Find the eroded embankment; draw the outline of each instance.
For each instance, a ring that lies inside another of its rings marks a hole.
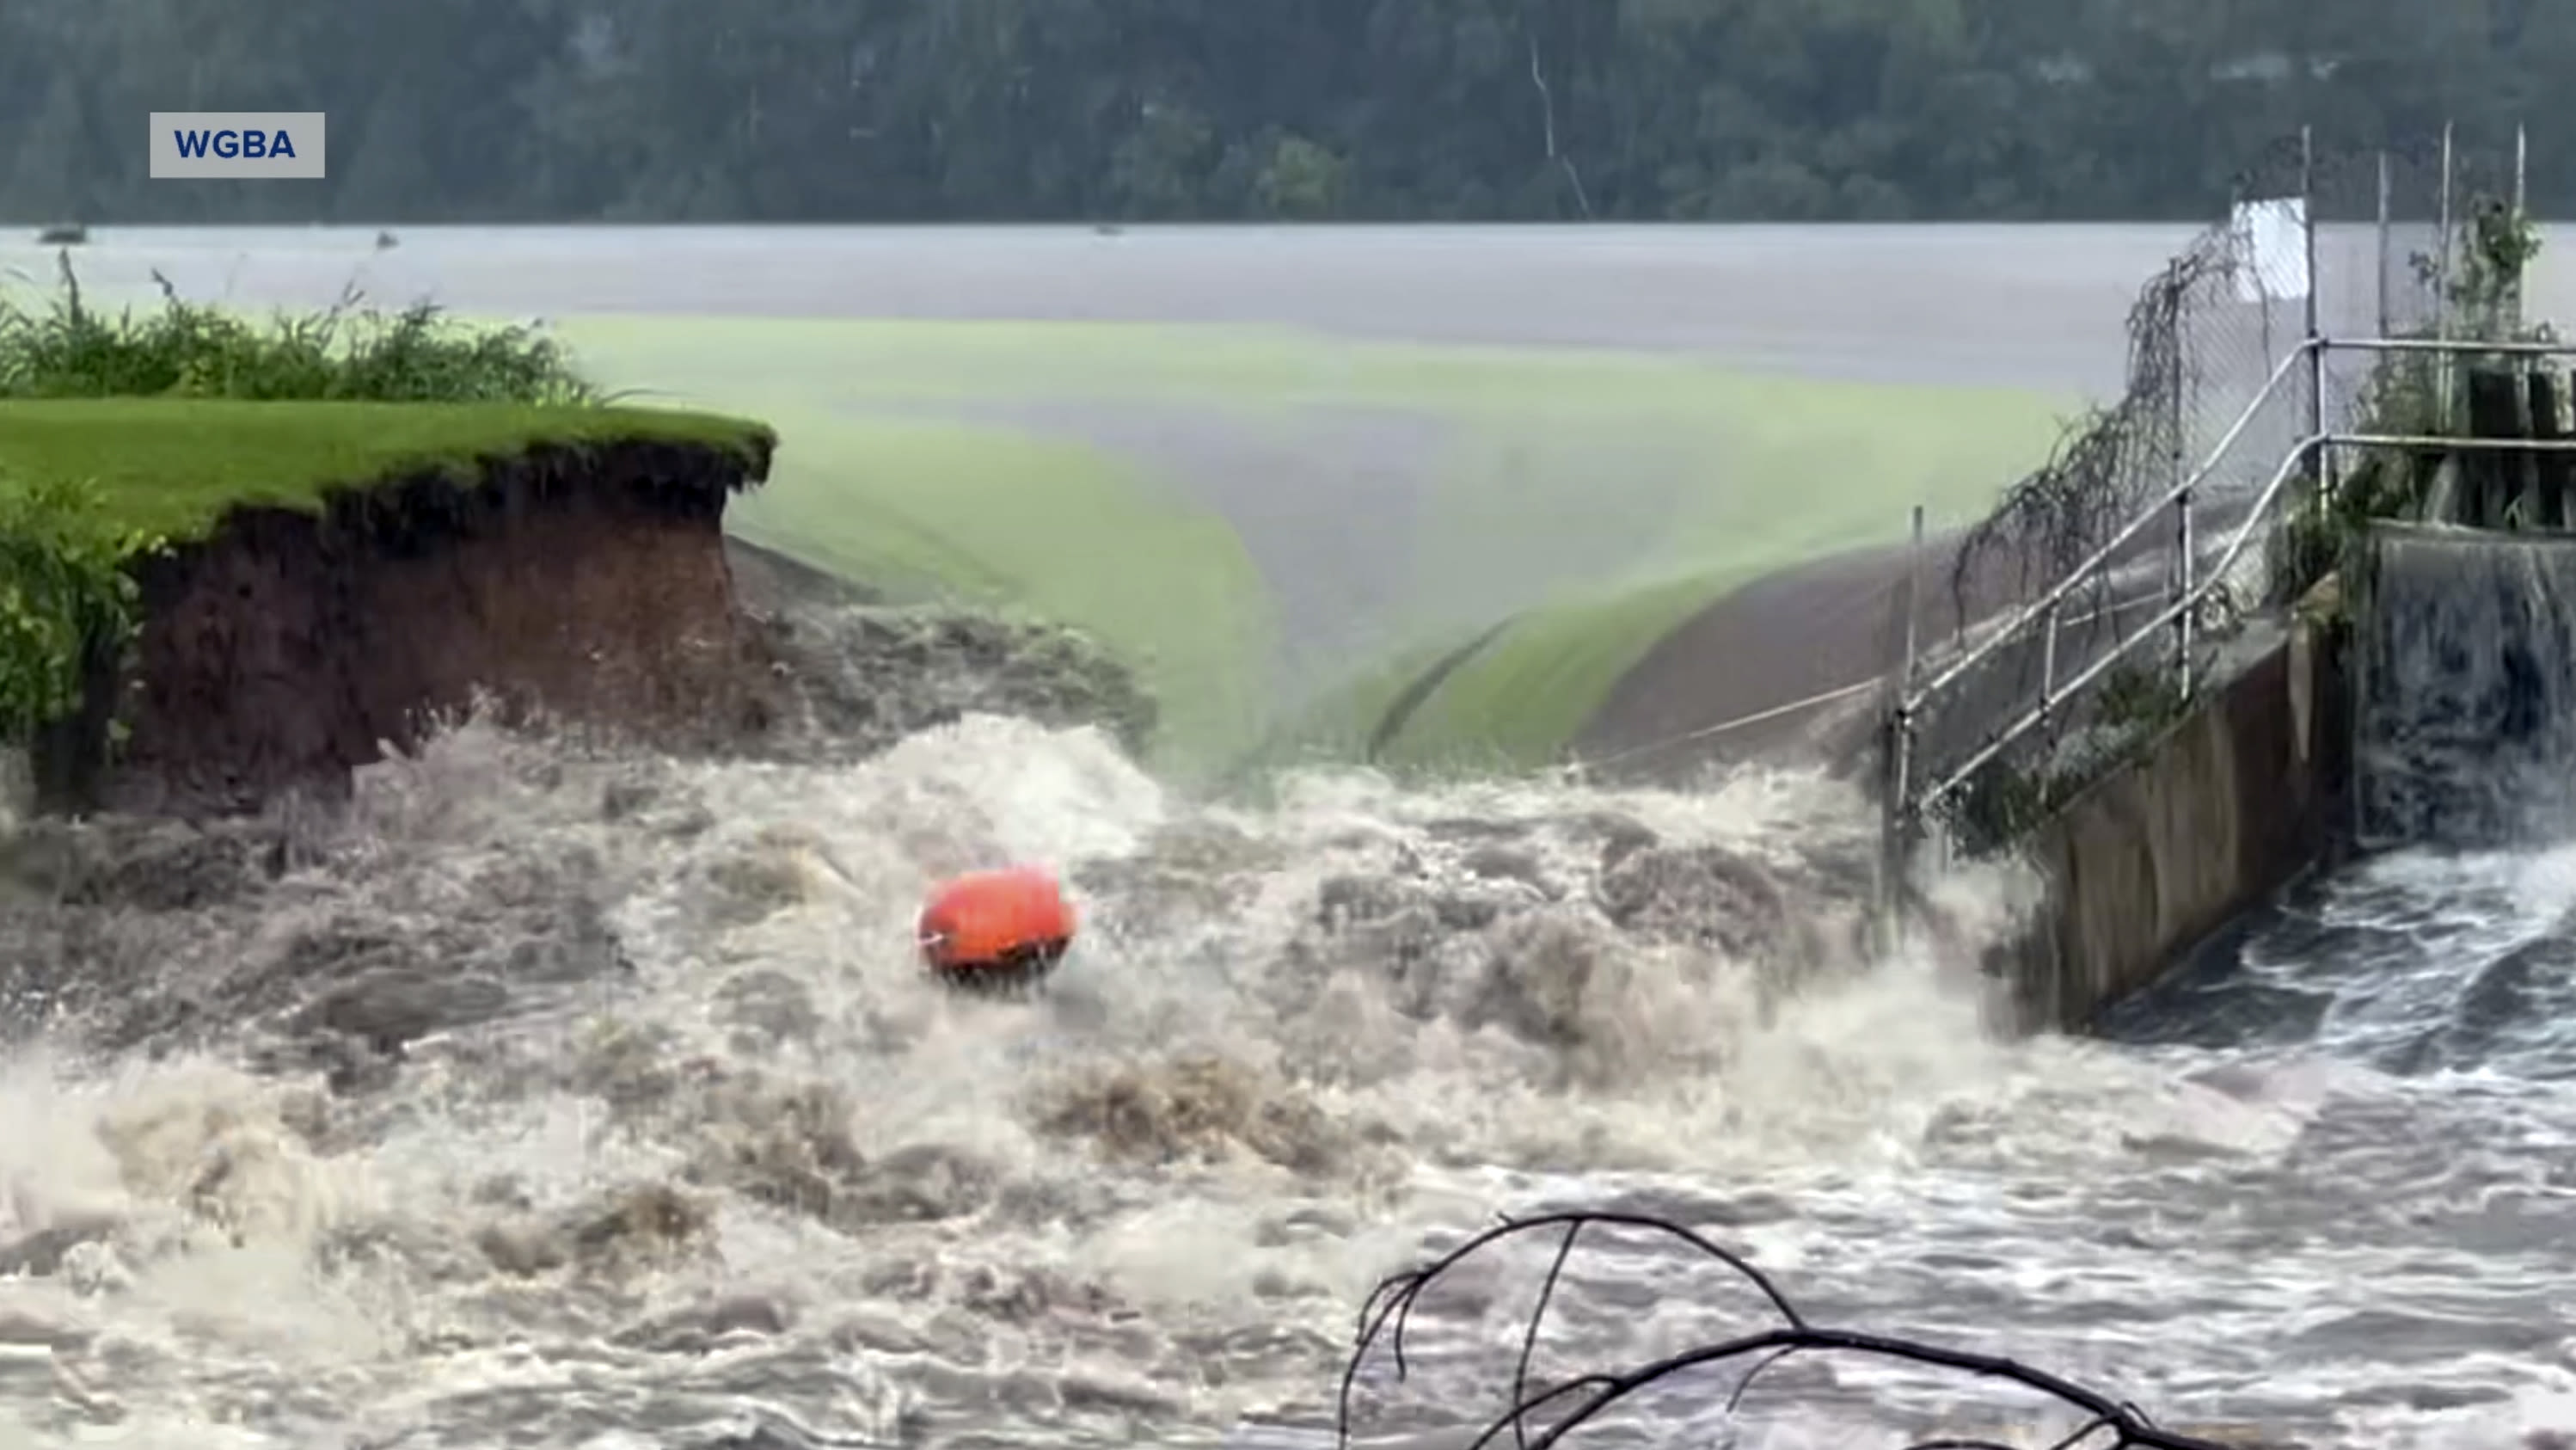
[[[416,745],[439,716],[468,707],[481,690],[511,710],[605,725],[644,739],[706,742],[765,730],[777,707],[762,650],[735,609],[720,524],[727,499],[765,477],[775,438],[748,428],[738,444],[639,439],[531,446],[510,456],[482,459],[463,479],[436,469],[329,494],[318,509],[236,507],[206,535],[139,563],[140,631],[123,669],[94,668],[81,713],[38,742],[37,772],[42,802],[198,815],[248,808],[290,791],[344,792],[351,769]]]

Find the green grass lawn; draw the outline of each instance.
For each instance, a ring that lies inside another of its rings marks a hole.
[[[514,454],[536,444],[651,438],[739,445],[755,437],[761,425],[708,413],[640,409],[488,404],[265,402],[148,398],[0,401],[0,478],[95,480],[123,523],[178,539],[203,536],[228,509],[245,504],[317,511],[326,493],[436,468],[462,471],[479,457]]]
[[[1618,678],[1666,632],[1726,589],[1772,567],[1901,535],[1913,503],[1944,519],[1973,514],[2046,451],[2071,400],[1993,388],[1892,386],[1769,376],[1682,356],[1361,342],[1277,329],[1133,324],[584,317],[561,324],[584,365],[612,386],[774,418],[784,437],[777,484],[736,511],[745,534],[830,569],[1002,598],[1091,629],[1150,670],[1167,710],[1188,721],[1197,754],[1223,746],[1302,756],[1352,750],[1424,666],[1475,632],[1455,604],[1473,598],[1484,620],[1518,612],[1517,623],[1440,685],[1393,744],[1391,762],[1528,763],[1545,759],[1580,729]],[[1188,406],[1259,428],[1305,404],[1390,410],[1437,421],[1453,441],[1422,499],[1430,519],[1404,602],[1384,621],[1382,654],[1350,661],[1350,687],[1262,730],[1243,724],[1282,703],[1261,699],[1257,662],[1273,644],[1260,579],[1230,530],[1137,460],[999,429],[920,422],[941,407],[1087,401]]]

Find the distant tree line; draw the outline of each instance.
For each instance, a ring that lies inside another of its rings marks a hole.
[[[2152,219],[2207,216],[2251,157],[2304,122],[2348,148],[2429,134],[2450,118],[2488,137],[2531,125],[2536,200],[2576,194],[2576,0],[406,0],[0,0],[0,215],[15,221],[892,221],[1340,219]],[[326,110],[331,178],[321,183],[148,182],[144,117],[152,109]]]

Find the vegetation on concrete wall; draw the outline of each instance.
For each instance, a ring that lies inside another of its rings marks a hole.
[[[1985,859],[2017,846],[2036,828],[2186,717],[2190,701],[2171,670],[2129,663],[2109,669],[2085,701],[2085,728],[2059,741],[2034,764],[2022,765],[1999,759],[1973,774],[1960,790],[1944,800],[1939,815],[1952,846],[1963,859]]]

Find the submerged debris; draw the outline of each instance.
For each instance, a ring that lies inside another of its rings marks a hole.
[[[565,1213],[539,1218],[525,1218],[489,1225],[476,1238],[477,1245],[496,1268],[516,1277],[527,1277],[567,1268],[581,1272],[613,1275],[641,1271],[700,1250],[713,1219],[707,1203],[666,1185],[650,1184],[616,1191]]]
[[[917,732],[979,713],[1014,716],[1055,728],[1098,724],[1132,754],[1142,754],[1158,724],[1159,710],[1126,665],[1084,634],[1059,626],[968,611],[851,606],[765,620],[768,649],[784,663],[804,721],[788,748],[801,755],[844,760],[876,753]]]
[[[1091,1139],[1110,1157],[1156,1165],[1188,1159],[1215,1161],[1243,1153],[1311,1178],[1340,1171],[1358,1145],[1353,1131],[1330,1118],[1307,1094],[1276,1077],[1214,1055],[1186,1055],[1157,1062],[1085,1069],[1047,1087],[1040,1095],[1039,1126],[1050,1133]]]

